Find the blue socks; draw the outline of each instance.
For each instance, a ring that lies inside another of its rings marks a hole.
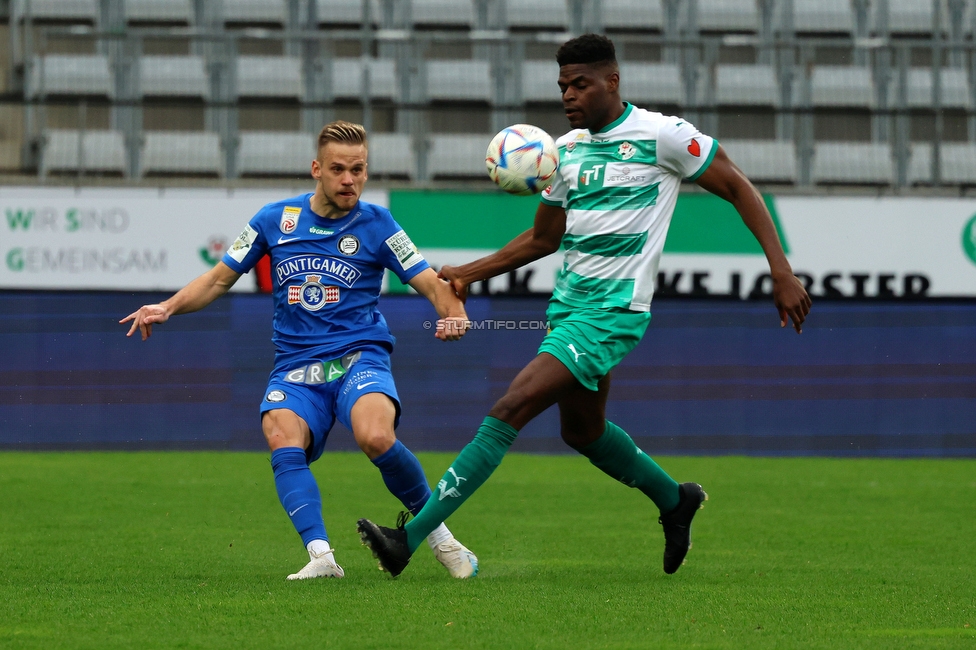
[[[313,540],[328,540],[323,518],[320,493],[313,475],[309,468],[304,450],[297,447],[283,447],[272,452],[271,459],[277,492],[281,503],[306,546]]]
[[[422,508],[429,498],[431,494],[426,477],[418,460],[398,439],[389,450],[372,460],[373,464],[378,468],[388,489],[404,506],[412,514],[416,515]]]

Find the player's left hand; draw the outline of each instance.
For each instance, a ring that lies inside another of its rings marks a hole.
[[[470,321],[465,317],[447,317],[438,320],[436,324],[435,336],[441,340],[446,341],[455,341],[460,339],[470,327]]]
[[[800,280],[794,274],[790,273],[779,276],[773,275],[773,299],[781,320],[781,327],[785,327],[791,319],[794,328],[798,334],[802,332],[802,325],[812,306],[812,301]]]

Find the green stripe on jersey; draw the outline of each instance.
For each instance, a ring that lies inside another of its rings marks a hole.
[[[575,145],[570,149],[566,144],[560,147],[560,160],[561,164],[574,161],[583,160],[585,164],[605,162],[620,162],[634,164],[639,164],[657,165],[656,140],[626,140],[636,151],[633,156],[624,160],[619,150],[624,140],[604,142],[574,142],[566,143]]]
[[[562,240],[563,247],[567,250],[575,250],[581,253],[610,257],[618,257],[631,256],[641,253],[648,237],[647,232],[629,234],[617,233],[590,235],[579,235],[565,234]]]
[[[621,279],[587,277],[571,271],[563,271],[559,272],[553,294],[554,297],[573,306],[587,305],[593,307],[621,307],[628,308],[633,300],[635,279],[631,278]]]
[[[588,191],[570,191],[566,208],[570,210],[599,210],[603,211],[622,210],[636,210],[656,205],[659,191],[657,182],[649,186],[635,187],[621,187],[615,186],[598,188]]]

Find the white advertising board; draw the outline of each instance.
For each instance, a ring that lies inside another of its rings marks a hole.
[[[265,204],[298,194],[293,190],[262,190],[8,187],[0,189],[0,211],[3,221],[0,225],[0,289],[91,289],[175,291],[211,267],[240,233],[250,218]],[[388,193],[367,191],[363,199],[387,206]],[[235,290],[253,291],[256,283],[248,276],[237,283]]]

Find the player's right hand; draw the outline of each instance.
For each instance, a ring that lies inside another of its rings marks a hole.
[[[155,323],[163,323],[167,321],[170,315],[167,309],[158,303],[151,305],[146,305],[119,321],[121,325],[132,320],[131,328],[125,336],[130,337],[137,329],[141,331],[142,340],[145,341],[152,333],[152,325]]]
[[[456,266],[444,265],[438,273],[438,277],[449,282],[456,295],[462,303],[466,301],[469,285],[460,280],[460,275]]]

